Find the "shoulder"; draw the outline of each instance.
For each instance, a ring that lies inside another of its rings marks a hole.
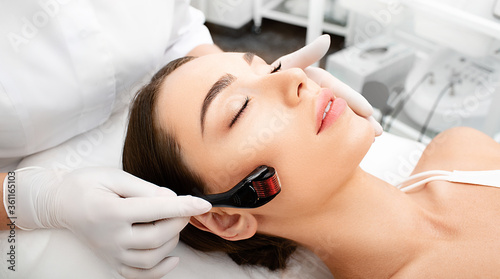
[[[500,144],[496,142],[489,136],[475,129],[467,127],[455,127],[447,130],[441,133],[432,140],[426,148],[414,171],[416,173],[423,171],[435,169],[451,170],[455,169],[468,170],[500,169]]]
[[[499,155],[500,148],[500,144],[496,142],[489,136],[475,129],[467,127],[457,127],[446,130],[438,135],[430,142],[425,151],[430,155],[434,153],[441,155],[445,155],[453,157],[468,155],[474,156],[479,155],[486,155],[493,152]]]

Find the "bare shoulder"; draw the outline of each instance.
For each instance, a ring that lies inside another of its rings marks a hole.
[[[444,241],[435,242],[430,249],[423,253],[393,278],[497,278],[500,266],[498,260],[500,253],[499,227],[500,219],[498,213],[500,209],[500,191],[492,187],[474,187],[461,183],[455,183],[444,181],[432,181],[427,184],[423,190],[413,193],[413,197],[423,206],[440,216],[440,220],[449,228],[452,236]],[[461,127],[447,130],[435,137],[425,150],[413,173],[418,173],[429,170],[483,170],[500,169],[500,145],[487,135],[474,129]]]
[[[489,136],[475,129],[467,127],[459,127],[449,129],[441,133],[433,139],[426,148],[414,171],[414,173],[435,169],[451,170],[455,169],[468,170],[500,169],[500,144],[496,142]]]

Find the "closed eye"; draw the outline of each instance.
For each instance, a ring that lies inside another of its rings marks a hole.
[[[281,62],[279,62],[279,64],[275,67],[274,68],[270,73],[272,73],[270,74],[274,73],[278,72],[281,68]]]
[[[244,103],[243,104],[239,110],[233,117],[229,125],[229,129],[230,128],[233,126],[243,113],[247,107],[249,103],[250,99],[248,96],[247,96]]]

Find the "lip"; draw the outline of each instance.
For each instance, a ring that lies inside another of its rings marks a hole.
[[[342,114],[345,111],[347,104],[345,100],[341,98],[337,98],[334,96],[332,91],[326,88],[322,88],[316,100],[316,130],[318,134],[332,125]],[[330,100],[332,103],[329,110],[326,114],[325,118],[323,120],[323,114]]]

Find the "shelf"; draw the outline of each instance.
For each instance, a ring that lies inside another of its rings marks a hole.
[[[285,6],[286,0],[271,0],[262,5],[262,1],[255,1],[255,9],[254,22],[256,26],[260,27],[261,18],[266,18],[282,22],[307,28],[309,33],[311,27],[313,28],[310,20],[305,16],[291,14]],[[333,22],[329,19],[323,17],[322,21],[319,25],[323,32],[344,36],[347,34],[347,30],[346,23]],[[313,1],[309,1],[309,7],[314,4]],[[318,4],[322,2],[314,2]]]

